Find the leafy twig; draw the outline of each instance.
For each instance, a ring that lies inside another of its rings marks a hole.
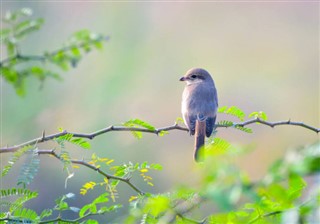
[[[70,161],[71,163],[81,165],[93,170],[97,172],[108,179],[113,179],[121,181],[126,183],[127,184],[134,190],[138,193],[142,195],[144,194],[144,192],[134,185],[130,180],[130,178],[122,178],[117,176],[111,175],[103,171],[98,167],[88,163],[83,160],[81,160],[71,159]],[[51,155],[60,160],[60,156],[56,153],[55,153],[54,149],[48,149],[50,150],[43,149],[41,150],[37,150],[38,154],[47,154]]]
[[[13,61],[19,60],[22,61],[41,61],[41,62],[51,59],[49,58],[59,53],[60,52],[66,52],[71,50],[75,48],[82,48],[86,46],[94,43],[103,41],[104,40],[108,40],[108,36],[101,36],[96,39],[93,39],[86,42],[83,42],[79,44],[75,45],[71,45],[64,47],[58,49],[48,53],[46,53],[42,55],[26,55],[19,53],[4,59],[1,61],[0,62],[0,68],[6,65],[6,64],[10,64]]]
[[[295,122],[290,120],[290,119],[286,121],[270,122],[263,120],[259,118],[254,118],[256,119],[249,120],[241,123],[237,123],[233,125],[242,127],[255,123],[259,123],[272,127],[272,128],[276,126],[285,125],[290,125],[303,127],[307,129],[311,130],[317,133],[319,133],[320,132],[320,128],[318,128],[305,124],[302,122]]]
[[[106,212],[101,212],[99,213],[89,213],[85,215],[82,217],[77,218],[72,220],[64,219],[60,217],[58,217],[54,219],[43,221],[36,222],[39,224],[54,223],[79,223],[79,222],[84,220],[89,217],[91,217],[97,215],[101,215]],[[24,219],[20,219],[7,216],[8,217],[2,218],[0,218],[0,222],[11,223],[26,223],[26,220]]]

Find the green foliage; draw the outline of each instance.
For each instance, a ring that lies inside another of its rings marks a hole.
[[[56,205],[55,205],[54,209],[60,211],[60,212],[62,211],[69,210],[73,210],[66,201],[66,200],[70,199],[75,198],[75,194],[71,193],[67,193],[69,194],[66,194],[62,196],[55,200]]]
[[[17,183],[18,185],[22,185],[25,189],[26,185],[30,184],[34,177],[37,173],[39,168],[40,160],[38,157],[37,149],[32,150],[34,151],[29,151],[27,158],[27,159],[20,169],[20,173],[18,177],[18,181]]]
[[[82,138],[74,138],[72,134],[68,133],[63,135],[62,135],[54,139],[62,148],[65,148],[65,142],[66,142],[79,146],[84,149],[90,149],[91,147],[90,143],[84,139]]]
[[[0,216],[6,212],[12,213],[20,220],[30,219],[30,215],[35,213],[30,212],[33,210],[25,210],[20,217],[19,213],[23,212],[23,205],[28,201],[38,196],[38,192],[33,192],[27,189],[18,188],[13,188],[9,189],[0,189],[0,205],[1,209],[0,212]]]
[[[100,195],[93,201],[93,202],[82,207],[80,211],[79,212],[79,217],[83,217],[86,215],[94,213],[103,213],[107,211],[111,211],[121,207],[121,205],[117,205],[107,208],[109,207],[103,207],[99,209],[97,207],[98,204],[103,204],[108,202],[109,200],[108,196],[110,195],[108,193],[104,193]]]
[[[223,106],[223,107],[218,108],[218,113],[224,113],[228,115],[234,116],[241,120],[242,121],[243,121],[246,115],[241,109],[235,106],[232,106],[228,108],[227,106]]]
[[[246,115],[240,108],[233,106],[229,107],[225,106],[218,108],[218,113],[223,113],[237,118],[241,121],[243,121],[246,116]],[[233,122],[233,121],[226,120],[222,120],[217,123],[217,126],[228,127],[232,127],[238,130],[242,131],[246,133],[251,133],[253,132],[251,128],[245,127],[242,125],[238,123]],[[266,113],[262,111],[258,111],[260,112],[252,112],[248,117],[248,118],[252,118],[252,117],[260,119],[265,121],[268,119]]]
[[[252,133],[253,132],[251,128],[241,126],[237,125],[236,124],[235,128],[244,132],[248,133]]]
[[[258,118],[265,121],[269,119],[268,118],[265,112],[261,111],[257,112],[253,112],[249,115],[248,116],[249,118],[253,117],[254,118]]]
[[[7,49],[6,54],[7,52],[6,58],[0,62],[0,72],[6,81],[14,87],[18,95],[23,96],[26,92],[25,82],[29,77],[33,77],[39,80],[42,85],[46,78],[50,78],[61,79],[61,77],[56,71],[51,69],[50,64],[56,65],[60,69],[66,71],[73,67],[76,67],[79,62],[86,53],[94,49],[101,49],[105,40],[106,40],[105,36],[93,33],[87,30],[76,31],[62,47],[54,51],[48,51],[41,55],[26,55],[20,52],[20,45],[23,39],[29,36],[33,32],[39,30],[44,22],[44,19],[32,19],[32,10],[28,8],[23,8],[23,9],[13,12],[8,11],[3,18],[4,26],[0,31],[1,44]],[[21,66],[22,63],[30,65],[27,66]],[[39,64],[34,64],[35,61]]]
[[[155,131],[156,130],[155,127],[148,123],[139,119],[132,119],[130,120],[125,122],[122,124],[126,127],[141,128],[145,128],[151,131]],[[140,131],[136,131],[134,130],[130,132],[134,135],[133,136],[137,138],[137,139],[141,139],[142,137],[142,132]],[[161,136],[166,133],[164,132],[160,133]]]
[[[80,194],[84,195],[88,193],[89,190],[93,190],[97,186],[104,187],[111,197],[112,201],[115,201],[118,196],[117,187],[120,182],[118,178],[122,178],[126,179],[129,178],[135,174],[139,174],[142,178],[144,182],[146,182],[149,186],[153,186],[152,177],[148,173],[152,170],[162,170],[162,166],[159,164],[149,164],[148,162],[138,163],[133,164],[131,161],[126,164],[118,165],[111,165],[114,161],[113,159],[105,158],[101,158],[93,154],[92,156],[92,160],[87,163],[92,165],[98,169],[109,169],[111,178],[105,177],[101,182],[88,181],[84,184],[82,186],[80,190]],[[112,177],[117,177],[113,179]]]
[[[2,177],[6,176],[9,171],[10,171],[13,166],[26,152],[34,150],[35,149],[31,146],[29,145],[20,149],[13,153],[13,156],[9,159],[8,164],[9,165],[4,166],[4,167],[1,174]]]
[[[26,189],[16,189],[0,189],[0,204],[1,208],[0,213],[0,223],[80,223],[80,220],[85,220],[84,224],[85,223],[98,223],[97,221],[92,219],[88,219],[87,217],[95,215],[100,215],[117,210],[117,209],[121,208],[122,204],[117,204],[108,206],[104,206],[109,202],[108,193],[104,193],[99,196],[95,199],[91,203],[87,204],[80,208],[70,206],[68,200],[75,198],[75,194],[71,193],[62,196],[55,200],[55,207],[52,209],[44,209],[39,216],[34,210],[24,207],[25,202],[29,200],[38,196],[38,192],[32,192]],[[73,220],[61,219],[61,213],[65,211],[71,211],[78,214],[80,216]],[[9,201],[5,201],[5,199],[11,197],[17,197],[19,198],[12,202]],[[53,210],[60,212],[57,218],[53,217]],[[5,204],[9,208],[5,209]],[[58,218],[61,221],[57,222]]]
[[[20,209],[18,209],[13,212],[13,217],[19,217],[15,219],[18,220],[19,220],[23,222],[23,223],[27,223],[33,221],[35,221],[38,217],[37,213],[34,211],[30,209],[22,208]]]
[[[284,171],[281,179],[270,179],[270,177],[276,171],[272,168],[263,180],[256,182],[250,182],[247,174],[239,169],[233,162],[234,158],[239,155],[232,150],[222,150],[233,146],[224,140],[219,139],[215,139],[215,149],[220,149],[221,154],[215,154],[207,155],[206,160],[198,166],[201,176],[201,187],[194,188],[186,187],[180,187],[175,191],[158,195],[148,195],[135,199],[131,206],[130,215],[127,219],[127,223],[141,222],[152,223],[157,223],[160,219],[164,223],[202,223],[202,221],[194,220],[187,217],[193,214],[188,210],[197,210],[196,213],[199,213],[199,209],[197,209],[199,202],[206,204],[211,208],[215,208],[212,214],[206,217],[206,223],[212,223],[216,224],[225,223],[267,223],[265,224],[279,223],[290,210],[303,211],[298,214],[301,220],[306,220],[318,206],[317,199],[320,195],[319,190],[305,199],[306,203],[301,201],[301,197],[307,185],[303,178],[298,174],[292,172],[292,167],[285,165],[281,167]],[[308,151],[309,148],[303,149]],[[264,181],[268,178],[268,182]]]
[[[221,120],[223,121],[220,121],[216,124],[227,127],[232,127],[234,124],[234,122],[226,120]]]

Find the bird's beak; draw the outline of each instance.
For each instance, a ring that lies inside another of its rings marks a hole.
[[[187,80],[186,77],[182,77],[178,80],[181,81],[186,81]]]

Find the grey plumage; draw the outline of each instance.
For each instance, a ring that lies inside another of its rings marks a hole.
[[[199,68],[193,68],[188,71],[185,76],[184,76],[179,80],[187,82],[182,97],[182,115],[185,123],[189,130],[191,135],[196,134],[195,141],[195,159],[198,160],[199,158],[198,152],[201,147],[204,143],[204,132],[207,137],[211,135],[215,124],[216,116],[218,105],[217,93],[214,82],[210,74],[206,70]],[[196,128],[201,129],[205,130],[196,130]],[[199,124],[197,126],[197,120]]]

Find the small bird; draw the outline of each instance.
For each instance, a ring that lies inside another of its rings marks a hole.
[[[195,135],[195,152],[194,157],[196,161],[200,161],[199,149],[204,145],[205,139],[205,134],[208,138],[212,133],[214,128],[216,117],[218,105],[217,93],[214,82],[210,74],[206,70],[199,68],[193,68],[189,70],[184,76],[180,78],[180,81],[185,81],[186,85],[183,92],[182,101],[182,106],[181,110],[185,125],[187,126],[191,135]]]

